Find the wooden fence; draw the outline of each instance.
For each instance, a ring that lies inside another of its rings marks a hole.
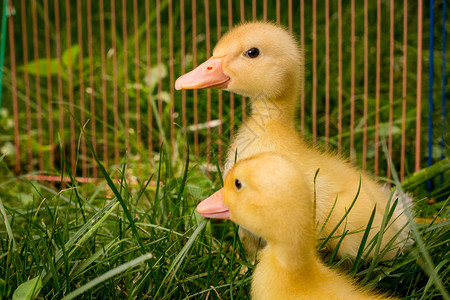
[[[376,175],[390,177],[390,170],[379,143],[385,141],[402,178],[424,166],[442,158],[448,133],[444,131],[444,123],[449,121],[445,111],[446,68],[445,63],[445,1],[436,2],[433,9],[419,1],[341,1],[269,1],[125,0],[121,1],[63,0],[10,0],[8,6],[7,41],[3,85],[3,119],[10,117],[14,124],[6,129],[1,143],[13,145],[6,158],[18,174],[37,171],[41,174],[52,175],[61,167],[61,153],[76,174],[85,178],[98,176],[98,170],[84,138],[80,137],[79,123],[83,124],[89,140],[107,168],[117,164],[126,153],[138,161],[151,162],[163,141],[174,155],[182,155],[186,143],[190,144],[196,156],[210,163],[213,150],[222,158],[226,144],[247,112],[248,99],[217,90],[174,91],[174,82],[177,77],[193,68],[211,55],[214,44],[233,24],[253,20],[270,20],[283,25],[297,37],[305,52],[305,82],[300,99],[299,130],[312,142],[335,150]],[[63,152],[59,148],[59,142],[64,146]]]

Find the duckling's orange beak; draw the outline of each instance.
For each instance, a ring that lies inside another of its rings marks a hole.
[[[209,197],[201,202],[196,209],[203,217],[207,218],[226,219],[230,219],[230,213],[229,209],[225,206],[223,198],[223,188],[222,188]]]
[[[183,75],[178,78],[175,83],[176,90],[187,89],[215,88],[227,88],[230,78],[224,74],[222,66],[223,62],[223,57],[219,58],[212,57],[190,72]]]

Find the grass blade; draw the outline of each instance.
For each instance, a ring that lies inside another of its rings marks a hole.
[[[104,207],[103,209],[99,211],[78,230],[64,245],[65,249],[71,248],[83,235],[91,229],[92,225],[100,219],[103,214],[110,210],[111,212],[117,203],[117,200],[113,200]],[[60,261],[63,257],[63,252],[61,248],[54,256],[54,260],[58,269],[60,266]],[[48,273],[44,270],[41,275],[44,285],[45,285],[47,281],[51,278],[52,274]]]
[[[186,244],[184,246],[175,258],[170,265],[166,274],[159,286],[154,296],[154,299],[157,299],[160,291],[166,282],[169,276],[176,273],[186,255],[192,246],[196,238],[206,225],[208,220],[204,219],[198,226],[190,237]],[[174,276],[171,276],[169,283],[173,280]]]
[[[338,223],[333,229],[330,233],[322,242],[319,246],[318,248],[319,250],[323,248],[327,242],[331,239],[333,235],[345,219],[352,209],[359,195],[361,187],[361,180],[360,178],[358,189],[354,199],[351,204],[349,208],[345,213]]]
[[[111,270],[105,273],[86,284],[79,288],[73,291],[62,299],[67,300],[73,299],[99,284],[115,276],[124,272],[129,269],[139,265],[145,261],[154,257],[151,253],[147,253],[133,260],[123,264],[118,267]]]
[[[372,228],[372,224],[375,216],[376,210],[376,205],[375,205],[370,218],[362,239],[361,243],[356,256],[354,264],[352,268],[353,272],[357,272],[361,259],[362,255],[364,251],[367,240],[370,233],[370,231]]]
[[[416,224],[415,223],[411,212],[406,201],[402,187],[396,170],[392,162],[392,158],[389,156],[387,148],[385,141],[383,141],[382,144],[384,152],[388,160],[389,165],[391,166],[391,170],[392,176],[399,192],[399,197],[403,203],[405,208],[405,212],[410,222],[411,231],[412,231],[414,239],[419,249],[420,253],[425,261],[425,264],[419,264],[424,270],[431,278],[436,286],[442,294],[443,299],[448,300],[450,299],[450,296],[443,284],[440,277],[438,275],[433,263],[422,239]]]
[[[91,142],[78,120],[72,115],[74,119],[78,124],[85,138],[86,143],[95,159],[100,170],[117,199],[120,203],[128,220],[130,223],[131,229],[139,244],[141,248],[141,252],[145,254],[145,248],[141,239],[139,235],[133,219],[129,210],[121,195],[115,186],[113,182],[108,173],[104,167],[95,151]]]
[[[15,251],[16,249],[16,244],[12,230],[7,216],[6,211],[3,204],[2,199],[0,196],[0,212],[2,215],[5,225],[8,236],[12,244],[12,250]]]

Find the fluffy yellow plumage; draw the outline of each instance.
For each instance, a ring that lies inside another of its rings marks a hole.
[[[238,26],[223,36],[214,49],[213,57],[193,71],[177,79],[177,88],[192,88],[219,87],[249,97],[251,104],[251,114],[242,125],[231,144],[225,164],[225,176],[235,163],[235,153],[239,161],[260,153],[270,152],[287,157],[301,167],[303,174],[302,181],[308,190],[314,190],[314,174],[320,169],[316,182],[316,214],[309,212],[307,217],[316,219],[318,229],[325,225],[320,238],[328,236],[337,225],[354,200],[361,182],[361,189],[357,200],[351,211],[335,233],[340,236],[346,230],[354,233],[344,238],[337,253],[342,257],[355,257],[371,214],[376,205],[376,212],[369,240],[377,233],[388,205],[390,193],[373,179],[338,156],[320,151],[303,140],[295,126],[295,119],[301,80],[301,69],[303,65],[303,57],[294,38],[285,30],[278,26],[269,23],[253,22]],[[385,258],[391,258],[405,246],[408,234],[407,218],[402,214],[401,203],[399,203],[392,219],[393,223],[386,227],[382,242],[382,249],[395,239],[392,250],[385,254]],[[258,236],[242,228],[240,236],[250,253],[255,254],[258,244]],[[330,239],[327,244],[328,249],[334,249],[340,239]],[[248,50],[257,48],[259,55],[250,58]],[[287,225],[283,229],[286,233],[296,229]],[[373,256],[373,250],[368,256]]]
[[[225,205],[229,210],[231,220],[266,239],[268,244],[259,254],[259,262],[253,274],[251,295],[253,299],[386,299],[382,296],[363,291],[357,288],[345,277],[329,269],[322,264],[317,256],[315,246],[316,236],[311,215],[313,211],[313,193],[304,174],[304,168],[295,161],[277,154],[264,153],[240,161],[231,169],[226,179],[222,198]]]

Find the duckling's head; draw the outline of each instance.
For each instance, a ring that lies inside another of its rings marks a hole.
[[[304,176],[296,164],[286,157],[271,153],[263,153],[238,162],[227,175],[224,184],[224,188],[199,204],[197,210],[206,217],[230,219],[234,222],[259,235],[269,242],[281,242],[288,243],[293,236],[300,237],[304,236],[310,237],[313,230],[312,213],[313,215],[311,194],[305,181]]]
[[[245,23],[234,28],[221,38],[214,49],[212,57],[192,71],[178,78],[175,85],[177,89],[192,89],[212,87],[222,88],[254,99],[275,99],[286,96],[295,97],[299,90],[303,59],[295,38],[281,27],[267,22]]]

